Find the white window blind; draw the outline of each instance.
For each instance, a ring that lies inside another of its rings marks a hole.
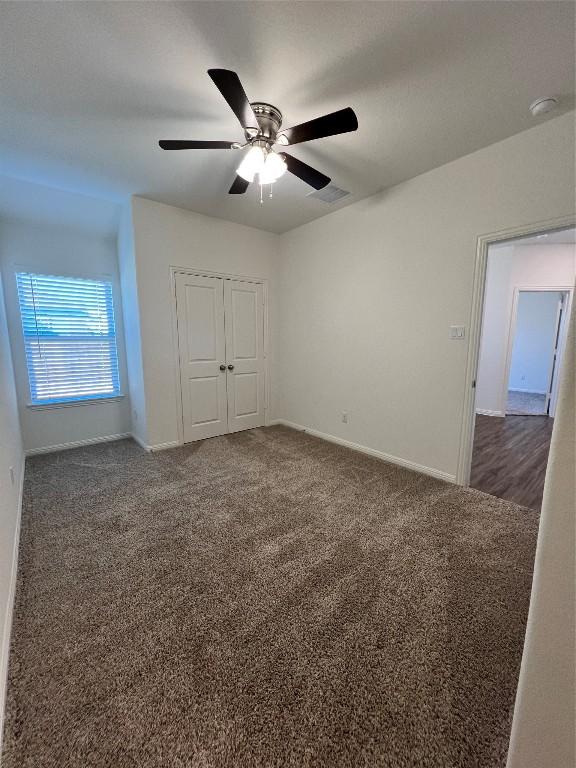
[[[22,272],[16,274],[32,404],[71,402],[118,396],[120,391],[113,302],[112,283],[105,281],[41,275]]]

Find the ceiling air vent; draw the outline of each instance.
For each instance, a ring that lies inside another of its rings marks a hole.
[[[351,193],[340,188],[334,184],[330,184],[321,189],[308,194],[307,197],[308,197],[320,200],[326,203],[332,204]]]

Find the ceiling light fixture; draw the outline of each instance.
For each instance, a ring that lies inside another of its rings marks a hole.
[[[268,185],[273,183],[278,179],[286,172],[287,168],[286,164],[282,158],[270,149],[258,145],[252,146],[246,154],[237,170],[237,174],[246,181],[252,183],[257,174],[260,185]]]
[[[286,172],[287,168],[286,164],[282,158],[274,152],[270,151],[267,156],[263,167],[259,173],[259,180],[261,185],[274,183],[278,179]]]
[[[252,183],[256,174],[260,174],[265,164],[265,154],[263,149],[259,146],[252,146],[243,159],[237,170],[237,174],[246,181]]]
[[[230,195],[243,195],[258,175],[261,199],[263,185],[270,186],[270,198],[274,182],[288,171],[316,190],[321,190],[331,182],[329,177],[288,153],[273,151],[274,145],[288,146],[355,131],[358,127],[358,121],[353,109],[347,107],[286,129],[281,129],[283,117],[279,109],[273,105],[265,102],[249,102],[238,75],[234,71],[223,69],[209,69],[208,74],[238,119],[244,131],[245,143],[216,140],[182,140],[178,139],[160,140],[159,145],[163,150],[238,149],[250,146],[241,163],[229,191]]]

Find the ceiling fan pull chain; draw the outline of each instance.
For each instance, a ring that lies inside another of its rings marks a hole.
[[[260,184],[260,204],[263,204],[263,186],[264,185]]]
[[[270,184],[269,198],[272,199],[273,197],[273,186],[274,185]]]

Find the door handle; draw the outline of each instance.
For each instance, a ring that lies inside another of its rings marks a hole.
[[[225,364],[221,364],[219,367],[220,371],[224,371],[226,370],[226,366]]]
[[[234,366],[233,364],[229,364],[228,366],[228,370],[232,371],[233,369],[234,371]]]

